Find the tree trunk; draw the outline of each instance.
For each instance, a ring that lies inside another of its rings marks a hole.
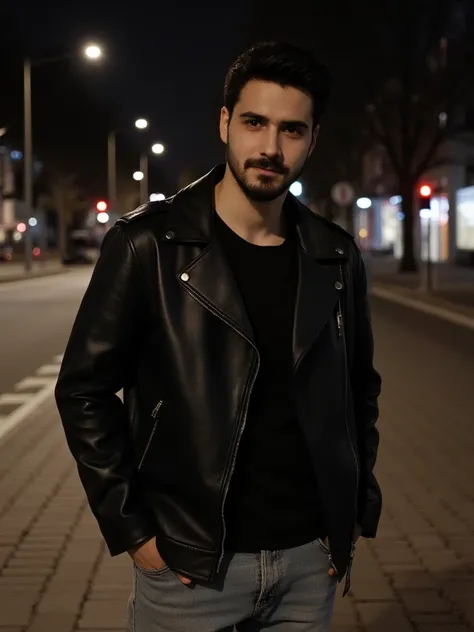
[[[402,211],[404,215],[402,231],[403,239],[403,253],[399,268],[399,272],[417,272],[418,268],[417,259],[415,255],[415,218],[414,199],[414,185],[410,182],[401,185],[402,201]]]
[[[63,263],[67,258],[67,237],[68,227],[66,214],[64,209],[58,209],[58,247],[60,258]]]

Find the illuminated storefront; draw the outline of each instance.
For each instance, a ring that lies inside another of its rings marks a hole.
[[[474,252],[474,186],[458,189],[457,196],[456,221],[456,246],[458,250],[465,251]]]
[[[389,199],[377,198],[372,198],[370,208],[355,208],[355,228],[359,244],[362,249],[394,256],[396,258],[401,258],[403,250],[403,214],[401,208],[401,197],[395,195]],[[449,257],[449,202],[447,196],[433,196],[431,203],[431,210],[424,209],[420,213],[420,221],[415,227],[415,243],[419,243],[419,251],[422,259],[426,260],[429,249],[432,261],[446,261]],[[472,187],[473,194],[472,201],[472,217],[474,217],[474,187]],[[472,229],[472,239],[474,244],[474,223]]]

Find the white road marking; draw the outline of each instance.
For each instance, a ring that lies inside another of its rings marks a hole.
[[[46,386],[50,384],[51,378],[47,377],[29,377],[22,380],[14,386],[16,390],[21,390],[33,388],[41,388]]]
[[[40,405],[53,395],[60,367],[62,356],[56,356],[53,361],[56,364],[48,364],[38,368],[34,375],[25,378],[15,385],[13,393],[5,393],[0,395],[0,440],[5,439],[5,437],[22,423],[33,413],[37,410]],[[1,405],[19,404],[11,413],[5,415],[1,415]],[[26,393],[18,392],[30,388],[38,389],[33,393]]]
[[[30,400],[33,395],[28,393],[8,393],[0,395],[0,405],[7,405],[22,404],[27,401]]]
[[[45,365],[36,371],[39,376],[51,376],[58,375],[60,367],[59,365]]]

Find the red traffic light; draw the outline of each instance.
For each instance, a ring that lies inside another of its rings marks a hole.
[[[419,190],[421,196],[427,198],[431,196],[432,192],[432,188],[428,185],[422,185]]]
[[[107,209],[107,203],[104,201],[99,201],[96,205],[96,207],[97,211],[101,212],[105,212]]]

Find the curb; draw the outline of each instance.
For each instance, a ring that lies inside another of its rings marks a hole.
[[[54,276],[64,274],[70,272],[70,269],[59,268],[53,270],[41,272],[41,271],[37,273],[35,272],[28,274],[24,273],[17,275],[8,276],[4,277],[0,276],[0,285],[14,282],[25,281],[42,278]]]
[[[450,322],[456,325],[464,327],[474,331],[474,317],[470,317],[442,306],[434,305],[430,304],[418,299],[402,295],[388,289],[374,285],[370,290],[370,295],[390,301],[401,305],[439,318]]]

